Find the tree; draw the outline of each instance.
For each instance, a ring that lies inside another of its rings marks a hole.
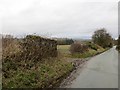
[[[108,33],[107,32],[104,28],[96,31],[95,31],[92,37],[92,39],[94,43],[99,45],[103,47],[103,48],[112,47],[113,45],[113,40],[110,34]]]

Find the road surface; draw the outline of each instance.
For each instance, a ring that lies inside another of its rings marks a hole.
[[[92,58],[87,63],[83,68],[79,75],[71,82],[73,83],[68,86],[66,87],[71,88],[118,88],[118,53],[115,49],[115,47],[113,47],[113,48],[103,53]]]

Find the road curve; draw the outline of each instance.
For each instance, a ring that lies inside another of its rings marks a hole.
[[[69,88],[118,88],[118,53],[115,49],[115,47],[113,47],[113,48],[103,53],[92,58],[87,63],[83,68],[83,69],[80,73],[75,80],[73,80],[71,84],[68,86],[66,87]]]

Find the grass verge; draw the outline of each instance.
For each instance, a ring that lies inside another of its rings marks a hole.
[[[80,54],[81,53],[76,53],[71,55],[72,58],[85,58],[94,56],[101,53],[105,51],[106,50],[98,50],[98,51],[91,49],[90,48],[87,52]]]
[[[91,57],[98,54],[103,52],[109,49],[105,49],[103,48],[101,47],[100,46],[98,50],[90,49],[87,51],[83,53],[79,53],[71,54],[69,50],[70,49],[70,45],[58,45],[58,47],[57,47],[59,52],[65,57],[74,58],[84,58]]]
[[[28,69],[24,69],[24,67],[20,67],[20,66],[15,70],[11,69],[8,74],[6,78],[5,74],[3,77],[3,88],[44,88],[53,87],[57,86],[57,85],[68,73],[72,71],[73,67],[73,66],[70,62],[66,62],[63,58],[61,59],[57,57],[58,58],[50,58],[43,61],[45,62],[39,62],[35,65],[34,66],[34,67]],[[9,63],[9,62],[5,64],[7,65],[11,64]],[[16,63],[15,65],[17,65]]]

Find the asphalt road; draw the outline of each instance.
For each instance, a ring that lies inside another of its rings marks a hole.
[[[83,68],[79,75],[77,76],[75,80],[72,81],[72,82],[73,83],[66,87],[73,88],[118,88],[118,53],[115,49],[115,47],[103,53],[92,58],[87,63]]]

